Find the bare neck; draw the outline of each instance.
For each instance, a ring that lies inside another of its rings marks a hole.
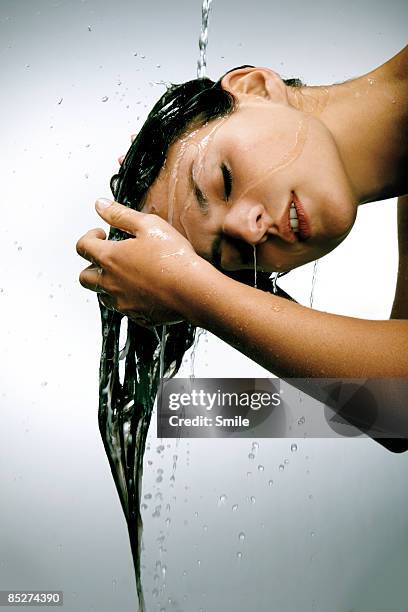
[[[324,87],[303,87],[298,94],[291,94],[294,105],[318,117],[329,129],[335,140],[355,194],[356,200],[359,204],[388,198],[408,193],[408,46],[392,59],[371,72],[358,78],[341,84]]]

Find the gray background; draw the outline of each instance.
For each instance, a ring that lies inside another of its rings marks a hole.
[[[142,2],[0,0],[0,25],[2,181],[0,283],[1,332],[0,525],[0,589],[64,589],[66,611],[135,611],[135,593],[126,528],[97,429],[97,372],[100,344],[99,317],[95,299],[77,284],[78,273],[84,265],[75,254],[74,243],[88,228],[102,225],[92,207],[97,196],[109,196],[108,180],[117,167],[115,158],[127,149],[130,133],[137,131],[153,101],[164,91],[158,80],[179,82],[195,76],[201,11],[200,2]],[[408,560],[407,502],[406,481],[408,455],[392,455],[370,440],[327,440],[297,439],[298,451],[289,451],[293,440],[261,440],[251,460],[251,440],[160,441],[151,427],[145,470],[144,499],[144,579],[148,610],[262,611],[399,612],[407,609],[406,567]],[[404,46],[408,7],[403,1],[251,2],[215,1],[211,17],[208,54],[209,76],[217,77],[232,66],[248,63],[270,66],[286,77],[297,76],[310,84],[337,82],[364,73],[391,57]],[[370,318],[388,318],[396,276],[395,201],[365,205],[348,240],[320,263],[314,302],[317,309]],[[266,372],[208,334],[201,338],[195,361],[196,376],[264,376]],[[284,286],[307,305],[312,266],[291,273]],[[187,355],[182,373],[189,375],[192,365]]]

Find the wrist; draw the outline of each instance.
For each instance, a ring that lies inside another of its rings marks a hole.
[[[201,257],[197,256],[190,264],[188,274],[184,269],[183,276],[180,281],[174,289],[173,297],[175,298],[177,311],[186,319],[197,326],[204,327],[211,310],[211,303],[220,299],[222,290],[225,282],[230,280],[210,263]]]

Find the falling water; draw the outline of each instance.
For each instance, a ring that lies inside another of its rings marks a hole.
[[[254,265],[254,287],[257,288],[257,261],[256,250],[256,246],[254,243],[253,247]]]
[[[200,53],[199,58],[197,64],[197,78],[202,78],[206,76],[206,54],[208,42],[208,23],[211,4],[213,0],[203,0],[202,7],[202,11],[201,32],[199,40],[199,45]]]
[[[98,419],[101,436],[127,524],[135,573],[139,612],[146,612],[141,576],[141,550],[142,532],[141,501],[143,462],[147,435],[156,395],[164,376],[172,377],[177,373],[185,353],[191,346],[194,340],[195,328],[187,322],[155,328],[142,327],[135,321],[128,319],[126,344],[121,350],[119,346],[123,315],[106,307],[99,299],[103,338],[99,374],[99,408]],[[211,0],[204,0],[202,10],[202,25],[200,39],[200,57],[198,63],[199,78],[205,75],[206,51],[208,36],[208,19]],[[128,200],[126,180],[118,180],[112,190],[115,199],[133,207]],[[128,238],[127,234],[115,228],[110,228],[109,240],[122,240]],[[123,164],[119,179],[127,178]]]
[[[312,279],[311,291],[310,296],[310,306],[312,309],[314,297],[314,292],[317,275],[318,264],[318,260],[317,259],[314,263]]]
[[[272,290],[274,294],[277,294],[278,290],[277,284],[277,280],[279,276],[279,273],[277,272],[273,272],[271,276],[272,284]]]
[[[163,381],[164,373],[164,357],[166,340],[167,326],[168,325],[163,325],[162,329],[162,333],[160,343],[160,364],[159,375],[161,383]]]

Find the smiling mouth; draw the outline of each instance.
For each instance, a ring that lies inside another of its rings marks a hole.
[[[294,191],[291,194],[291,199],[288,212],[288,225],[293,238],[299,241],[306,241],[311,235],[310,224],[303,205],[298,198]]]

